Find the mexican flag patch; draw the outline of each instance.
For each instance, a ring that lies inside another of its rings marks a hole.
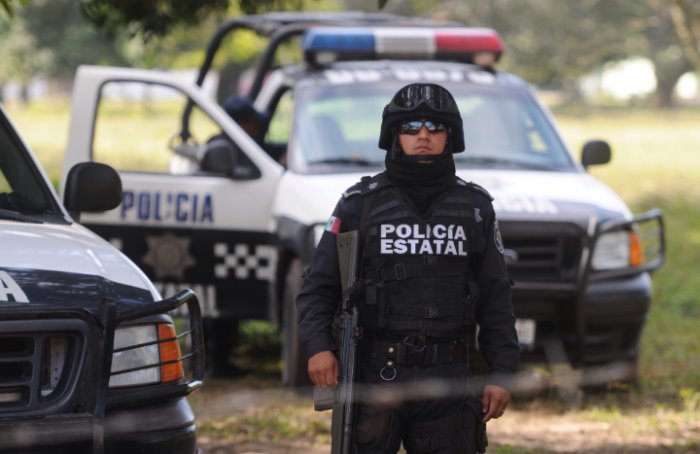
[[[334,234],[338,234],[340,230],[340,226],[341,224],[340,219],[334,216],[331,216],[328,220],[325,226],[325,230]]]

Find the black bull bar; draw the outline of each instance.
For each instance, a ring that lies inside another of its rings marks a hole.
[[[662,212],[655,208],[631,219],[620,221],[615,220],[598,224],[596,217],[589,219],[588,234],[584,239],[577,279],[578,283],[575,304],[575,331],[577,360],[580,364],[584,364],[586,352],[585,345],[587,318],[586,291],[589,283],[603,280],[633,276],[641,273],[654,271],[664,263],[665,257],[665,236]],[[598,270],[593,270],[593,258],[601,236],[613,232],[636,232],[643,247],[644,259],[637,265],[621,268]]]
[[[127,300],[104,299],[94,312],[83,308],[42,305],[39,313],[37,305],[31,308],[20,308],[8,314],[0,314],[0,321],[25,320],[29,318],[50,319],[79,318],[89,326],[87,354],[79,378],[77,395],[72,406],[59,412],[47,408],[45,414],[29,416],[20,413],[0,414],[0,451],[58,445],[62,442],[78,442],[92,444],[92,453],[101,454],[105,451],[105,437],[104,422],[106,409],[116,404],[160,400],[187,395],[201,386],[204,375],[204,342],[201,313],[198,300],[193,290],[185,289],[169,298],[154,302]],[[185,379],[170,383],[135,387],[122,394],[109,389],[111,370],[115,331],[120,324],[154,315],[167,313],[183,306],[187,307],[189,327],[171,339],[163,339],[134,346],[139,347],[149,344],[174,341],[186,336],[190,339],[188,352],[177,359],[142,366],[128,371],[157,367],[176,362],[190,362]]]

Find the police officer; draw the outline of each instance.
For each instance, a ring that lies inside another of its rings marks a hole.
[[[468,358],[469,345],[478,323],[479,348],[490,368],[482,394],[475,400],[459,394],[432,399],[406,400],[392,405],[376,404],[361,399],[353,439],[359,453],[396,453],[402,442],[409,453],[472,453],[485,451],[485,421],[502,416],[511,398],[501,378],[517,369],[519,355],[510,288],[498,226],[489,194],[481,187],[456,177],[453,154],[464,150],[463,124],[456,102],[446,89],[436,84],[418,83],[402,87],[383,111],[379,147],[386,150],[386,170],[351,187],[342,196],[328,222],[298,296],[300,339],[308,357],[308,373],[316,386],[336,386],[339,373],[332,323],[341,293],[336,247],[337,232],[359,229],[362,240],[361,278],[354,291],[363,333],[360,348],[358,377],[363,389],[423,382],[437,378],[466,383],[469,375]]]

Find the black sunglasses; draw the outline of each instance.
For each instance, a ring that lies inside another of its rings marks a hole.
[[[441,123],[434,122],[430,120],[416,120],[412,121],[408,121],[400,123],[399,128],[399,134],[416,135],[419,133],[424,125],[430,133],[434,133],[446,131],[447,129],[445,125]]]

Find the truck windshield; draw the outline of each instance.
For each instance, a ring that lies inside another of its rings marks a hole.
[[[30,157],[8,121],[4,116],[0,116],[0,219],[32,222],[36,216],[60,214],[59,210],[55,207],[48,189]]]
[[[452,86],[445,84],[457,100],[464,123],[466,150],[454,156],[458,167],[518,168],[548,170],[575,170],[572,159],[542,109],[523,88],[516,89],[463,83]],[[360,166],[382,166],[385,153],[377,147],[383,107],[402,84],[384,82],[376,84],[365,84],[312,87],[306,86],[295,93],[295,119],[291,143],[291,152],[299,164],[313,172],[329,165]]]

